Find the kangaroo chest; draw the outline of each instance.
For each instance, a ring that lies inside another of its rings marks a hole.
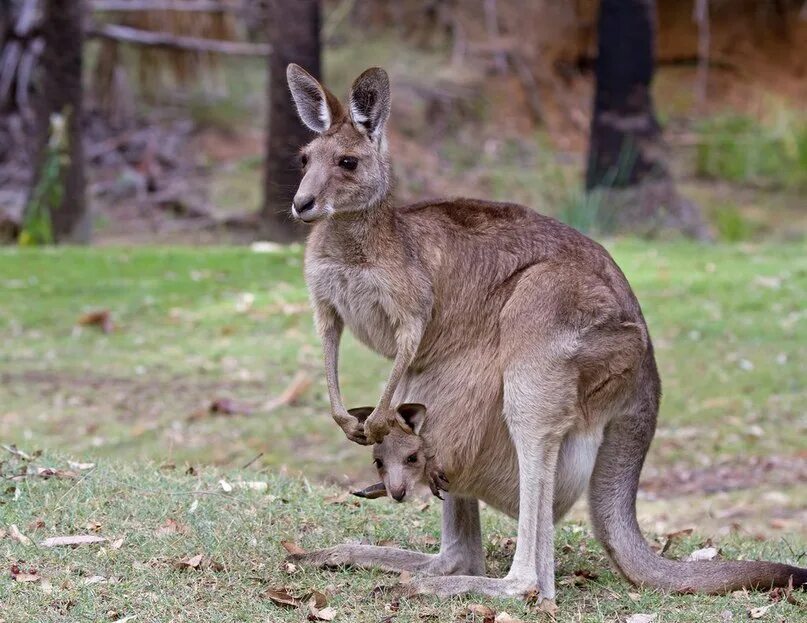
[[[390,358],[394,357],[396,353],[395,331],[388,311],[394,304],[391,292],[395,284],[383,270],[376,267],[358,266],[351,266],[329,260],[316,260],[306,265],[306,278],[312,297],[315,301],[325,301],[335,309],[350,331],[364,344],[378,353]]]

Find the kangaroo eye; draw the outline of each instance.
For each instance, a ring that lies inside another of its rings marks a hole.
[[[308,163],[308,157],[305,153],[300,156],[300,163],[302,167],[305,167]]]
[[[339,166],[345,170],[352,171],[356,169],[358,164],[358,159],[354,157],[346,156],[339,159]]]
[[[416,453],[407,457],[406,462],[412,464],[417,463],[418,461],[418,457],[417,453]]]
[[[376,468],[379,469],[383,468],[383,461],[380,459],[374,459],[374,461],[373,461]]]

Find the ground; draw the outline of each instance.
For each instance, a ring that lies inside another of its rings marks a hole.
[[[0,439],[29,453],[45,448],[46,454],[28,461],[3,449],[0,466],[7,483],[0,495],[0,551],[7,571],[0,583],[0,617],[7,623],[36,620],[114,620],[137,613],[139,620],[302,620],[305,614],[261,598],[268,588],[290,587],[296,595],[319,589],[344,621],[416,621],[431,612],[441,621],[455,621],[474,598],[447,601],[400,598],[375,586],[396,584],[397,578],[375,572],[297,570],[289,575],[282,564],[284,539],[310,549],[349,540],[386,541],[433,551],[438,533],[439,502],[398,506],[384,499],[354,504],[341,493],[373,478],[368,449],[349,444],[329,418],[319,352],[301,274],[301,248],[188,248],[0,249]],[[637,291],[654,338],[665,391],[658,432],[643,475],[638,515],[648,537],[661,546],[672,532],[695,527],[693,536],[675,536],[665,555],[680,557],[712,541],[726,558],[761,557],[805,565],[807,545],[804,480],[807,476],[807,423],[802,406],[807,393],[801,370],[807,348],[803,294],[807,287],[807,256],[803,242],[711,245],[619,240],[605,242]],[[612,621],[637,613],[658,613],[658,621],[719,620],[725,610],[742,620],[748,608],[773,604],[766,593],[723,597],[674,597],[634,589],[615,575],[591,536],[582,506],[557,531],[560,621]],[[389,366],[349,338],[343,350],[343,384],[348,405],[373,404]],[[503,575],[510,561],[515,524],[486,509],[484,513],[489,573]],[[107,544],[51,549],[35,546],[47,537],[88,533],[108,537]],[[492,601],[487,606],[529,620],[536,618],[520,600]],[[797,606],[777,601],[765,614],[767,620],[799,621]],[[199,553],[213,560],[183,569],[175,566]],[[12,523],[35,544],[23,545],[11,536]],[[33,581],[12,580],[27,572]]]

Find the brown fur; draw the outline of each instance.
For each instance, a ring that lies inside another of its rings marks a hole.
[[[325,88],[290,67],[290,83],[298,108],[312,114],[329,105],[331,124],[304,149],[309,164],[294,203],[294,213],[313,225],[306,249],[305,272],[325,353],[326,377],[334,418],[353,441],[384,443],[400,437],[392,404],[412,401],[429,406],[428,437],[452,485],[444,521],[444,547],[435,561],[380,550],[332,550],[312,560],[406,568],[439,573],[452,569],[469,575],[421,580],[421,590],[443,594],[476,591],[493,595],[520,594],[539,587],[546,599],[554,598],[552,524],[580,494],[590,477],[591,511],[596,533],[621,571],[633,582],[678,591],[718,592],[741,587],[784,585],[792,575],[798,585],[807,581],[806,570],[774,563],[736,562],[682,563],[661,559],[645,544],[635,519],[635,498],[641,466],[654,433],[661,388],[649,335],[638,303],[625,277],[603,247],[571,228],[519,205],[466,199],[444,200],[394,208],[389,199],[391,173],[384,135],[390,90],[383,70],[369,69],[354,83],[347,115]],[[367,346],[395,361],[377,408],[363,421],[345,410],[338,385],[337,358],[339,341],[345,325]],[[478,570],[479,549],[452,547],[448,540],[479,543],[477,498],[519,518],[518,546],[510,574],[501,580],[470,576]],[[402,467],[394,486],[397,495],[416,470]],[[359,164],[350,172],[340,164],[347,155]],[[433,468],[424,452],[422,470]],[[311,92],[325,95],[308,102]],[[411,448],[421,443],[404,437]],[[463,555],[476,562],[461,565]]]

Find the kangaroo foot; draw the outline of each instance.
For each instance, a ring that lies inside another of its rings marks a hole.
[[[474,576],[435,576],[431,577],[419,578],[413,581],[414,592],[421,594],[431,594],[443,597],[468,593],[476,593],[493,597],[522,597],[536,591],[536,580],[524,580],[517,578],[490,578]]]

